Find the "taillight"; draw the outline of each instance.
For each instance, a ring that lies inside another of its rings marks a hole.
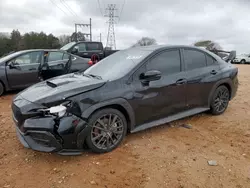
[[[93,61],[90,60],[88,63],[89,65],[93,65]]]

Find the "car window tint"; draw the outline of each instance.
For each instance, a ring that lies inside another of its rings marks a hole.
[[[37,51],[39,52],[33,52],[27,53],[18,57],[14,59],[14,64],[19,65],[23,65],[36,64],[40,64],[40,58],[41,52]]]
[[[213,58],[210,56],[206,55],[207,65],[208,66],[215,64],[215,62],[214,58]]]
[[[66,53],[64,53],[63,56],[63,60],[68,60],[70,55]]]
[[[167,75],[175,73],[180,72],[181,68],[181,63],[179,50],[173,50],[169,51],[166,51],[157,55],[152,59],[151,59],[147,65],[147,70],[157,70]]]
[[[57,61],[62,60],[63,56],[63,53],[61,52],[50,52],[48,58],[48,62],[55,61]]]
[[[201,68],[206,66],[206,63],[205,54],[201,52],[194,50],[184,50],[184,56],[187,69],[188,70],[192,70],[197,68]]]
[[[100,44],[98,43],[87,43],[87,50],[90,51],[101,50]]]
[[[86,49],[86,44],[85,43],[81,43],[79,44],[78,44],[75,46],[78,50],[80,52],[88,51]]]

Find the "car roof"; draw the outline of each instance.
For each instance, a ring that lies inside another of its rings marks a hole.
[[[198,49],[202,49],[202,48],[194,46],[188,45],[151,45],[147,46],[137,46],[132,48],[135,48],[143,50],[148,50],[153,51],[161,49],[180,48],[189,48]]]
[[[66,52],[66,51],[58,49],[31,49],[27,50],[15,51],[18,52],[23,53],[37,51],[53,51]]]
[[[217,55],[203,48],[198,47],[190,45],[151,45],[147,46],[138,46],[129,48],[126,50],[140,50],[138,51],[143,50],[141,51],[146,50],[153,52],[164,50],[175,48],[185,48],[194,49],[205,52],[206,53],[207,53],[212,56],[216,59],[218,60],[219,59]]]

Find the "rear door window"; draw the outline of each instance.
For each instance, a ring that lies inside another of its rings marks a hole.
[[[188,70],[193,70],[199,68],[206,67],[206,58],[204,53],[196,50],[186,49],[184,51],[184,57],[187,71]]]
[[[61,52],[49,52],[48,58],[48,62],[54,61],[58,61],[63,59],[63,53]]]

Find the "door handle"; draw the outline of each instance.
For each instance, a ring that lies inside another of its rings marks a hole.
[[[187,80],[185,79],[180,79],[176,81],[176,85],[181,85],[187,83]]]
[[[209,73],[213,75],[217,74],[217,71],[216,70],[213,70]]]
[[[29,71],[36,70],[36,68],[30,68]]]

